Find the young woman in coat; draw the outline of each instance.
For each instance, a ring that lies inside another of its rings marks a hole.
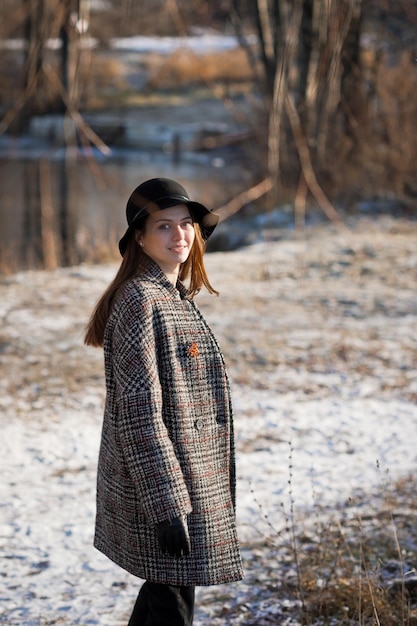
[[[241,580],[242,570],[235,520],[235,464],[232,410],[228,378],[222,354],[215,338],[192,298],[204,286],[212,293],[217,293],[210,284],[203,263],[205,243],[217,224],[218,216],[199,203],[191,201],[183,187],[170,179],[155,178],[145,182],[135,189],[128,201],[126,209],[128,228],[119,245],[123,259],[116,277],[96,305],[87,328],[85,341],[88,345],[104,346],[106,386],[107,390],[98,468],[95,546],[121,567],[144,580],[128,626],[176,626],[192,624],[195,586],[218,584]]]

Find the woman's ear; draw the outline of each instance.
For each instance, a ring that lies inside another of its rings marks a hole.
[[[136,231],[135,234],[135,239],[138,245],[142,247],[143,247],[144,244],[142,240],[142,235],[140,231]]]

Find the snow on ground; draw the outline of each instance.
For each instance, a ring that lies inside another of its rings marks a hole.
[[[140,54],[155,52],[159,54],[172,54],[180,49],[191,51],[196,54],[202,55],[212,52],[219,52],[236,48],[239,44],[237,37],[233,35],[225,35],[196,28],[194,36],[180,37],[163,36],[161,37],[135,36],[127,38],[119,38],[111,40],[111,47],[115,50],[134,51]],[[247,43],[255,43],[256,37],[252,35],[246,38]]]
[[[285,527],[291,506],[300,518],[311,510],[332,511],[358,491],[370,492],[390,487],[397,478],[415,471],[417,430],[417,299],[417,223],[381,218],[376,222],[357,220],[349,237],[327,225],[308,230],[304,238],[288,234],[279,242],[268,241],[234,252],[207,255],[207,264],[211,280],[221,293],[220,299],[201,293],[197,300],[223,346],[233,384],[238,462],[238,523],[248,569],[254,569],[253,555],[263,550],[263,563],[269,563],[265,537]],[[92,548],[95,505],[95,476],[104,394],[101,351],[82,346],[83,327],[95,301],[114,275],[116,265],[62,269],[52,272],[24,272],[3,279],[0,284],[0,404],[2,435],[0,442],[1,485],[0,498],[0,623],[24,626],[59,624],[114,626],[125,625],[140,582],[116,567]],[[234,595],[242,605],[252,580],[237,585],[198,590],[197,626],[229,623],[227,617],[215,618]],[[257,567],[256,580],[262,586],[268,574]]]

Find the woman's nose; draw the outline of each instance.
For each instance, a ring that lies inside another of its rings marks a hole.
[[[183,230],[180,224],[176,226],[174,226],[173,233],[173,238],[176,239],[181,239],[183,236]]]

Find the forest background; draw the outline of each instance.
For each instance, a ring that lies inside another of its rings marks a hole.
[[[23,246],[27,251],[23,266],[53,266],[83,261],[87,253],[72,243],[64,197],[68,195],[69,168],[60,174],[59,200],[54,201],[47,166],[52,146],[64,142],[68,157],[74,145],[85,158],[94,150],[108,156],[113,146],[122,145],[127,133],[122,120],[134,111],[139,115],[162,106],[161,119],[188,102],[194,105],[194,115],[203,127],[193,150],[226,154],[226,161],[241,160],[248,175],[234,180],[222,194],[203,198],[227,217],[239,212],[239,221],[289,203],[293,222],[302,227],[312,207],[317,207],[329,219],[340,222],[344,211],[392,212],[412,217],[416,213],[417,107],[417,2],[413,0],[265,0],[167,1],[30,0],[3,0],[0,28],[0,128],[4,158],[8,158],[17,138],[30,134],[42,118],[63,120],[63,132],[56,134],[56,124],[48,129],[51,141],[38,162],[23,174],[25,212]],[[115,40],[138,36],[198,37],[208,32],[236,36],[240,44],[232,49],[201,55],[182,47],[167,55],[154,51],[136,61],[136,81],[129,83],[116,59]],[[207,101],[219,105],[242,126],[239,132],[206,131],[203,126]],[[4,244],[0,260],[5,268],[14,266]],[[114,113],[110,126],[99,122],[102,113]],[[170,150],[179,159],[180,136]],[[108,255],[108,242],[100,241],[100,255]],[[48,200],[65,206],[47,209]]]

